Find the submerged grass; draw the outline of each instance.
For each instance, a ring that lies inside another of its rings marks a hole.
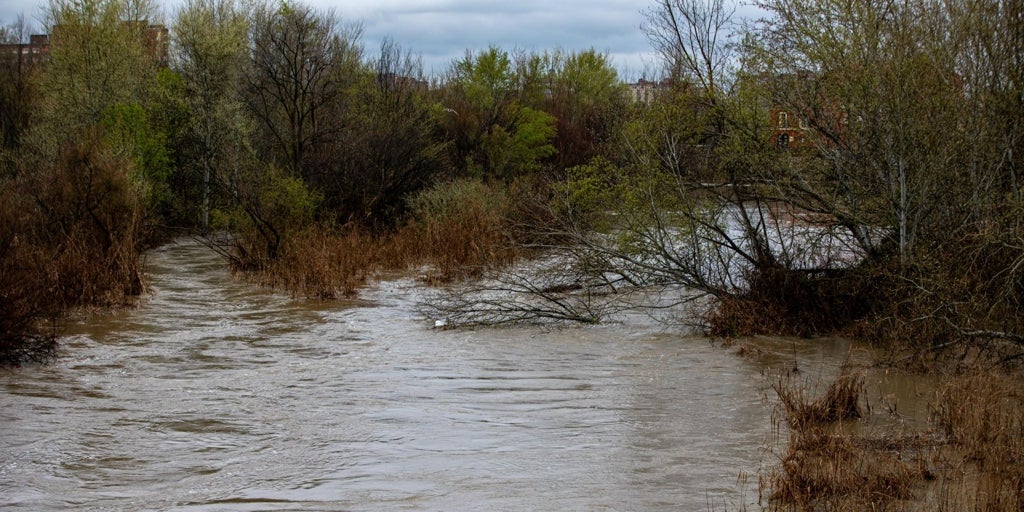
[[[909,498],[914,483],[922,474],[922,465],[904,460],[898,447],[907,441],[898,439],[867,439],[852,435],[844,428],[844,421],[860,419],[865,413],[861,403],[865,388],[864,374],[844,365],[838,376],[819,398],[811,398],[811,387],[805,382],[795,382],[790,374],[777,379],[772,386],[778,397],[779,409],[789,430],[789,443],[778,464],[762,475],[761,484],[762,492],[768,499],[770,510],[884,510],[892,503]]]
[[[932,399],[928,427],[910,433],[892,425],[879,432],[856,420],[871,414],[864,400],[864,377],[845,366],[820,397],[813,399],[810,386],[787,377],[777,379],[772,386],[778,397],[777,426],[785,425],[789,431],[788,442],[774,465],[761,474],[761,493],[770,510],[841,510],[1024,511],[1024,384],[1019,375],[978,367],[956,376],[943,378]]]

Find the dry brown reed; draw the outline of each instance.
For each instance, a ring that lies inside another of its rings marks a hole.
[[[952,378],[940,387],[931,409],[931,422],[954,448],[953,457],[972,470],[964,474],[970,476],[954,482],[957,491],[941,493],[947,496],[953,495],[954,499],[942,504],[945,510],[965,509],[983,511],[1024,511],[1024,384],[1019,375],[1009,375],[1000,371],[975,368],[972,372]]]
[[[865,388],[863,373],[851,371],[845,364],[839,375],[820,398],[811,399],[808,384],[795,383],[789,374],[772,383],[790,433],[788,445],[778,464],[761,475],[761,495],[767,495],[772,510],[886,510],[911,497],[914,485],[927,470],[920,461],[908,461],[904,459],[905,439],[869,439],[845,432],[842,421],[860,418],[864,414],[860,401]]]
[[[824,395],[813,401],[808,396],[809,386],[794,384],[792,374],[786,374],[771,384],[784,409],[786,421],[793,430],[800,430],[808,426],[824,424],[844,420],[861,418],[863,414],[859,399],[865,390],[864,373],[850,371],[849,365],[844,365],[839,375],[829,386]]]
[[[412,219],[398,230],[372,230],[353,223],[340,227],[327,224],[313,225],[285,236],[276,259],[261,253],[262,245],[244,236],[234,242],[235,259],[250,262],[244,270],[255,270],[253,274],[261,284],[289,290],[292,294],[309,298],[328,299],[357,294],[359,289],[381,272],[421,267],[427,283],[442,283],[481,275],[485,270],[509,264],[523,253],[514,246],[509,234],[509,201],[502,185],[486,185],[480,181],[462,180],[439,185],[416,196],[411,202]]]
[[[1024,510],[1024,396],[1024,382],[1019,375],[994,367],[975,366],[960,375],[943,377],[930,407],[930,429],[910,433],[872,432],[860,425],[841,422],[843,410],[853,416],[864,383],[844,369],[820,399],[810,399],[806,385],[794,384],[790,378],[778,379],[773,385],[789,430],[789,441],[777,464],[761,474],[761,493],[768,498],[770,510],[882,510],[977,511],[996,512]]]

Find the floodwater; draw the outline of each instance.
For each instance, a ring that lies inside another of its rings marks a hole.
[[[218,257],[200,245],[184,241],[149,253],[146,264],[153,293],[137,308],[72,324],[61,358],[47,365],[0,370],[0,507],[4,510],[176,510],[199,511],[313,510],[691,510],[757,508],[757,473],[773,456],[764,449],[772,435],[768,372],[795,366],[811,373],[830,373],[850,348],[844,341],[759,340],[759,358],[744,357],[699,337],[684,336],[640,318],[609,325],[552,329],[532,327],[466,331],[435,330],[414,308],[422,288],[412,279],[388,280],[368,289],[358,301],[322,302],[295,300],[234,279]]]

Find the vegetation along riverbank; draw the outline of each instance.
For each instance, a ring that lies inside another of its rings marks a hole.
[[[16,20],[0,32],[0,360],[16,364],[53,355],[62,317],[82,308],[123,306],[146,291],[140,254],[168,236],[199,233],[240,273],[303,298],[352,296],[380,271],[416,269],[428,284],[463,282],[438,292],[422,309],[445,326],[538,322],[601,322],[624,310],[673,311],[671,318],[721,340],[753,335],[848,336],[878,346],[890,367],[946,375],[936,391],[931,437],[867,439],[838,433],[833,426],[859,414],[856,372],[842,375],[821,403],[781,380],[776,387],[791,438],[779,470],[764,479],[775,505],[794,508],[896,506],[916,496],[915,479],[955,481],[944,468],[969,468],[978,510],[1020,509],[1023,492],[1020,373],[1024,350],[1024,203],[1021,179],[1024,138],[1024,7],[1019,1],[964,0],[912,2],[756,1],[761,18],[740,23],[724,0],[656,0],[646,8],[643,29],[665,64],[658,79],[624,84],[608,55],[595,51],[523,51],[494,47],[468,52],[437,76],[425,77],[415,51],[386,40],[377,48],[363,47],[360,24],[297,2],[187,0],[166,23],[157,23],[157,5],[143,0],[51,0],[41,30]],[[892,451],[915,456],[892,461]]]

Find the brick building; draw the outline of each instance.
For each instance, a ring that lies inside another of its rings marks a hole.
[[[49,61],[51,47],[60,44],[60,39],[61,26],[54,26],[53,34],[31,34],[29,43],[11,44],[0,44],[0,55],[17,55],[24,64],[36,64],[45,63]],[[141,35],[144,48],[158,65],[165,67],[169,64],[169,53],[170,41],[169,30],[162,24],[150,24],[144,20],[135,22],[123,22],[124,26],[129,29],[134,28],[138,30]]]

